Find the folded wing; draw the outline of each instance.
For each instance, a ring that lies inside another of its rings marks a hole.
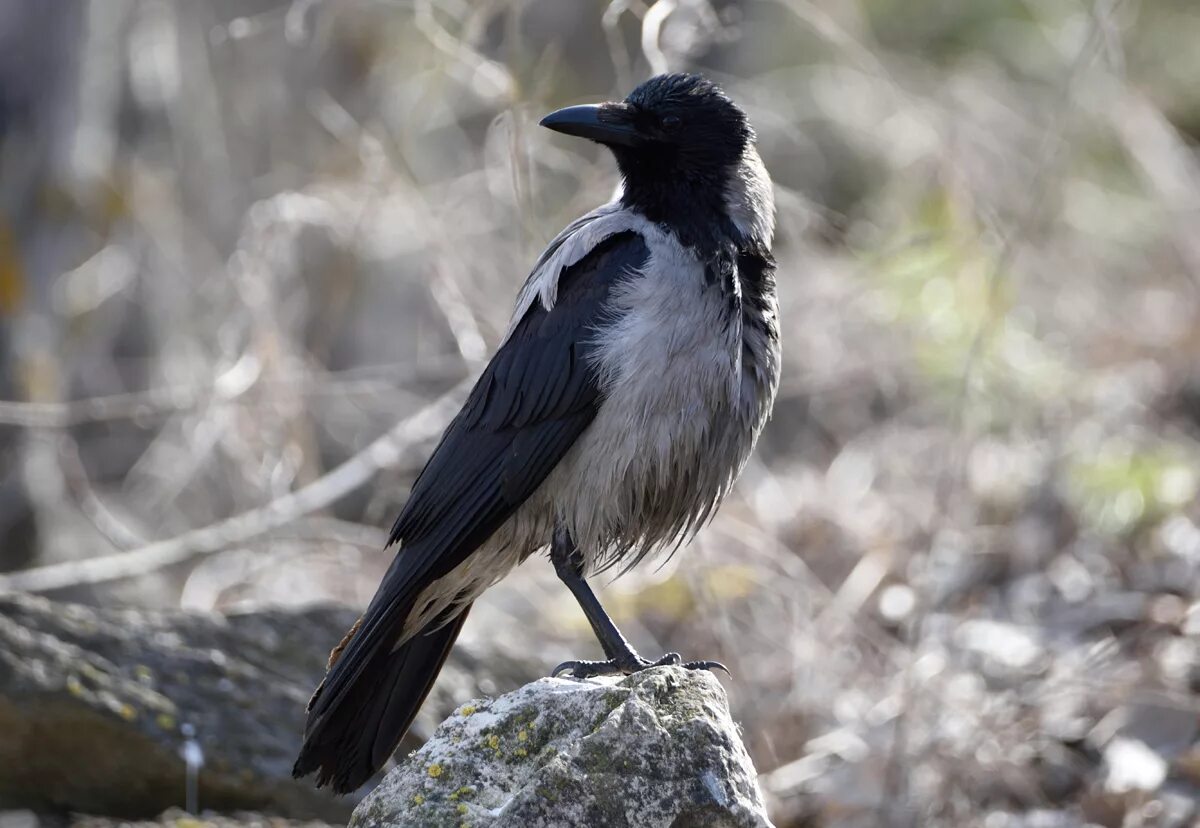
[[[434,639],[439,647],[417,658],[397,644],[418,594],[466,560],[535,491],[597,414],[603,396],[590,358],[599,329],[608,321],[608,297],[614,285],[647,263],[649,255],[644,239],[633,231],[620,231],[605,238],[559,276],[556,301],[550,310],[535,301],[517,322],[485,370],[418,477],[388,541],[401,547],[364,615],[348,637],[310,703],[305,746],[295,768],[298,774],[321,768],[321,779],[333,779],[338,790],[354,783],[367,766],[379,767],[408,727],[455,637],[436,629],[458,628],[449,618],[437,619],[412,640],[427,650]],[[389,733],[372,733],[365,749],[346,729],[378,729],[382,721]],[[352,773],[341,768],[349,751],[356,754]],[[378,721],[366,721],[366,710],[379,710]]]

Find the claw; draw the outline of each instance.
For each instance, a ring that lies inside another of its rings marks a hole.
[[[564,672],[569,673],[572,678],[585,679],[605,675],[619,675],[623,672],[613,661],[591,661],[573,660],[564,662],[556,667],[551,673],[551,677],[557,677]]]
[[[682,666],[682,657],[677,653],[673,652],[669,652],[655,662],[651,663],[647,662],[646,667],[659,666]]]
[[[584,679],[608,675],[628,675],[659,666],[678,666],[691,670],[720,670],[732,679],[731,673],[725,665],[716,661],[699,661],[683,662],[680,654],[671,652],[666,654],[656,661],[652,662],[635,654],[631,660],[613,659],[598,661],[575,660],[565,661],[554,668],[550,675],[555,678],[566,672],[573,678]]]
[[[695,661],[683,663],[681,666],[686,669],[693,670],[708,670],[710,671],[719,670],[732,679],[733,677],[729,669],[723,664],[719,662],[710,660],[706,661]]]

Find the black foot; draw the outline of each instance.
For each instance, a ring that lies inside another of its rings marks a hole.
[[[628,658],[612,659],[597,661],[576,660],[563,662],[552,671],[551,676],[556,677],[563,673],[568,673],[572,678],[583,679],[608,675],[628,675],[658,666],[678,666],[692,670],[720,670],[730,676],[729,669],[717,661],[699,661],[683,662],[679,653],[668,653],[654,663],[634,653]]]

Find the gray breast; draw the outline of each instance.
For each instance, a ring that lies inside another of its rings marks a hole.
[[[645,554],[682,539],[700,526],[727,492],[749,454],[770,408],[777,375],[777,349],[773,361],[744,364],[750,344],[744,341],[741,311],[720,281],[706,277],[703,263],[656,226],[645,221],[639,229],[652,255],[644,271],[629,275],[612,294],[612,322],[596,335],[599,348],[595,362],[605,399],[593,423],[547,481],[543,491],[551,498],[554,514],[566,523],[593,570],[616,563],[631,564]]]

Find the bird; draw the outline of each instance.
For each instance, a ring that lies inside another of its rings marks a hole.
[[[547,549],[556,573],[576,599],[603,649],[605,659],[566,661],[551,673],[580,679],[632,673],[660,665],[723,670],[718,661],[684,661],[674,652],[652,661],[637,653],[605,611],[585,578],[616,566],[623,572],[652,553],[674,552],[709,520],[743,468],[771,412],[779,380],[781,356],[773,240],[775,217],[773,189],[747,115],[716,83],[697,73],[652,76],[622,100],[557,109],[539,121],[547,129],[599,143],[613,155],[622,180],[615,198],[571,223],[549,243],[518,293],[510,324],[500,344],[416,479],[388,539],[398,550],[367,609],[331,653],[324,679],[309,701],[303,744],[292,773],[346,794],[365,784],[390,758],[429,692],[477,597],[525,559]]]

